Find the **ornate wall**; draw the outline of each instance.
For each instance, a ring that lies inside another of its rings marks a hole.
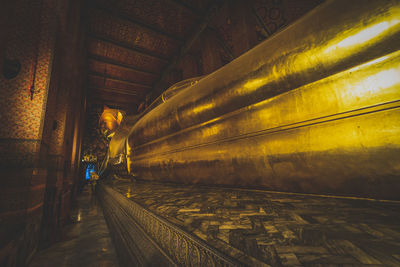
[[[46,0],[34,1],[20,0],[12,1],[2,2],[0,32],[0,85],[2,96],[0,100],[0,110],[2,125],[0,129],[0,168],[1,172],[0,213],[0,265],[8,266],[23,265],[35,251],[39,245],[40,233],[50,233],[47,228],[48,221],[55,221],[49,217],[66,218],[72,190],[79,167],[79,146],[82,134],[79,130],[82,119],[83,80],[80,73],[82,66],[83,36],[79,32],[81,28],[79,19],[80,1],[65,1]],[[20,63],[20,72],[14,77],[7,77],[9,61],[14,62],[12,68],[17,69]],[[62,49],[66,44],[66,39],[72,43],[66,48]],[[48,203],[52,203],[51,213]],[[77,37],[69,39],[72,35]]]

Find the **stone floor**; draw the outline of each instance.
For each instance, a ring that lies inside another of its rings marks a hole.
[[[360,199],[352,199],[271,192],[258,190],[249,190],[164,184],[138,181],[132,183],[114,180],[108,184],[127,197],[185,230],[204,240],[210,245],[248,265],[295,266],[400,266],[400,202],[389,202]]]
[[[71,266],[85,266],[101,267],[118,266],[117,256],[104,218],[102,210],[94,195],[87,187],[78,198],[77,208],[72,213],[72,217],[74,222],[66,227],[64,237],[62,241],[57,243],[49,248],[38,252],[34,257],[29,266],[32,267],[39,267],[54,266],[58,267]]]

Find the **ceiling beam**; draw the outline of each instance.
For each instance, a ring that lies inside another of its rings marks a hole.
[[[116,101],[108,100],[101,98],[95,97],[97,98],[92,98],[92,100],[91,101],[108,105],[116,106],[122,108],[120,109],[132,110],[136,111],[139,103],[133,103]],[[133,104],[133,108],[132,106]]]
[[[180,48],[178,52],[172,59],[170,62],[162,72],[159,79],[154,83],[152,93],[152,98],[154,99],[162,93],[163,89],[160,90],[159,87],[163,82],[167,76],[176,66],[183,57],[190,49],[195,42],[197,41],[201,34],[208,26],[210,22],[215,16],[226,0],[217,0],[212,2],[214,3],[209,7],[201,21],[195,30],[193,31],[191,35],[186,41]]]
[[[158,77],[159,73],[149,71],[140,69],[134,66],[133,66],[116,61],[112,59],[107,58],[91,54],[88,55],[89,59],[93,59],[93,60],[108,64],[117,66],[121,67],[138,72],[139,72],[151,75],[156,77],[157,75]]]
[[[93,86],[89,86],[89,87],[92,91],[92,92],[97,90],[97,91],[113,93],[113,94],[128,95],[134,97],[140,97],[144,94],[140,94],[135,91],[127,91],[113,88],[109,87],[105,87],[95,86],[91,85]]]
[[[111,9],[104,7],[97,6],[93,7],[111,15],[123,20],[128,21],[139,26],[143,28],[145,28],[157,34],[159,34],[167,37],[170,39],[177,41],[181,43],[183,42],[181,37],[180,39],[180,37],[165,31],[159,28],[147,23],[136,19],[123,12],[116,9],[116,8]]]
[[[89,32],[87,34],[90,38],[101,41],[102,42],[106,42],[111,44],[139,54],[146,56],[152,57],[164,62],[168,62],[168,60],[166,57],[149,50],[138,47],[131,45],[125,44],[115,40]]]
[[[131,100],[126,101],[124,98],[124,100],[118,99],[112,99],[106,98],[99,96],[95,96],[90,99],[97,100],[101,100],[105,102],[114,103],[119,103],[127,105],[129,104],[133,104],[138,105],[139,103],[140,102],[130,101]]]
[[[89,76],[99,77],[100,78],[121,83],[127,84],[144,88],[150,89],[153,88],[149,85],[144,84],[130,81],[123,79],[117,78],[109,75],[96,72],[92,71],[89,71]]]
[[[201,16],[202,14],[202,12],[196,8],[190,5],[183,1],[179,0],[169,0],[171,1],[178,5],[183,7],[188,10],[192,13],[198,16]]]

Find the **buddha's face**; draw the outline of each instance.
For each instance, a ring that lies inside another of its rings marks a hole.
[[[120,112],[118,110],[114,109],[105,109],[102,114],[99,121],[99,126],[102,133],[106,136],[107,136],[112,133],[117,129],[119,125],[121,120],[119,117]]]

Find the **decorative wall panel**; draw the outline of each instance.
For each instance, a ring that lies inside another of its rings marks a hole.
[[[54,32],[56,24],[54,22],[55,18],[53,12],[49,12],[53,7],[54,3],[50,0],[36,1],[29,1],[21,0],[16,3],[15,12],[14,16],[19,18],[13,26],[11,33],[6,42],[5,58],[15,59],[21,62],[21,70],[17,77],[10,80],[5,79],[3,75],[0,75],[0,86],[3,96],[0,100],[0,114],[2,114],[2,126],[0,130],[0,138],[14,138],[35,139],[39,138],[41,127],[41,121],[45,106],[49,68],[52,57],[55,38]],[[30,88],[33,82],[33,77],[35,77],[35,90],[40,91],[34,97],[32,101],[30,99]],[[34,69],[36,65],[36,71],[34,76]]]

